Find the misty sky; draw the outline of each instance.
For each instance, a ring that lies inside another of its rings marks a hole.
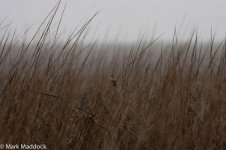
[[[186,37],[194,28],[198,28],[200,37],[206,39],[210,37],[211,25],[214,32],[216,29],[217,37],[222,40],[225,36],[226,30],[226,0],[62,0],[61,11],[66,1],[67,1],[67,7],[65,12],[61,29],[70,32],[82,19],[86,19],[93,15],[95,12],[100,11],[100,12],[91,24],[90,31],[95,37],[101,40],[105,39],[107,34],[108,39],[115,39],[115,37],[119,36],[118,40],[125,41],[137,40],[144,31],[147,37],[157,36],[163,33],[165,38],[171,38],[175,25],[179,33],[180,37]],[[12,23],[12,26],[16,27],[19,30],[23,30],[27,28],[31,25],[35,26],[41,23],[41,22],[58,0],[0,0],[0,20],[7,16],[7,21]]]

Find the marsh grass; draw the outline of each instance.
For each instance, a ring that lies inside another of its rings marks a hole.
[[[53,39],[48,36],[59,5],[57,4],[40,26],[29,42],[20,42],[10,33],[9,26],[0,25],[1,33],[0,47],[0,143],[8,143],[17,144],[21,143],[32,144],[46,144],[48,149],[129,149],[192,149],[202,150],[211,149],[226,149],[226,41],[216,42],[213,34],[209,43],[201,43],[195,31],[185,43],[177,42],[175,33],[173,42],[169,44],[160,43],[158,37],[148,42],[143,39],[132,45],[117,45],[103,46],[97,43],[89,44],[84,44],[87,27],[95,16],[91,17],[80,30],[73,32],[64,43],[58,43],[58,32],[61,18]]]

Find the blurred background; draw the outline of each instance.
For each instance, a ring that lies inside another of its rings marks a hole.
[[[197,29],[200,39],[205,40],[210,40],[211,31],[216,34],[216,40],[222,40],[225,38],[226,24],[226,0],[146,0],[62,0],[60,9],[55,21],[59,20],[61,14],[66,3],[66,8],[60,29],[62,36],[69,34],[77,25],[81,25],[95,13],[99,12],[89,27],[89,32],[88,39],[97,39],[100,41],[115,41],[128,42],[135,41],[140,38],[143,32],[146,38],[152,38],[164,33],[163,39],[168,40],[172,38],[175,27],[177,31],[177,37],[182,40],[189,36],[194,29]],[[6,25],[10,23],[11,28],[16,28],[18,33],[23,32],[31,26],[30,33],[31,35],[42,21],[58,1],[59,0],[0,0],[0,22],[5,19],[4,24]]]

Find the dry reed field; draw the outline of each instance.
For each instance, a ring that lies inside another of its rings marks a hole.
[[[226,41],[215,41],[215,35],[210,36],[210,42],[202,43],[195,31],[187,41],[177,42],[176,30],[172,43],[165,43],[160,40],[161,36],[148,41],[141,38],[141,40],[129,45],[111,44],[102,45],[97,42],[87,44],[85,40],[87,28],[95,17],[91,17],[82,27],[71,34],[65,42],[59,42],[58,37],[59,22],[56,28],[52,29],[52,24],[59,6],[58,4],[50,13],[37,30],[32,39],[16,38],[15,34],[2,22],[0,26],[1,35],[0,40],[0,143],[22,144],[46,144],[47,149],[84,150],[162,150],[172,149],[185,150],[221,150],[226,149]],[[50,33],[56,36],[49,37]]]

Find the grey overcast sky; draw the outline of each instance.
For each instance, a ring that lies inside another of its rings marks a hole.
[[[101,11],[90,26],[90,33],[95,32],[95,37],[102,40],[108,35],[108,39],[113,39],[118,35],[120,40],[125,41],[129,41],[138,39],[140,34],[144,32],[148,38],[148,36],[158,35],[165,32],[165,38],[170,38],[176,25],[180,37],[186,37],[194,28],[198,28],[199,34],[204,39],[210,36],[211,26],[217,34],[218,39],[222,39],[225,37],[226,29],[226,0],[66,0],[62,0],[61,10],[66,1],[67,1],[67,8],[63,18],[62,29],[69,31],[79,23],[84,18],[88,18],[98,11]],[[25,29],[31,25],[38,25],[51,9],[58,0],[0,0],[0,20],[7,16],[7,21],[11,22],[19,30]]]

